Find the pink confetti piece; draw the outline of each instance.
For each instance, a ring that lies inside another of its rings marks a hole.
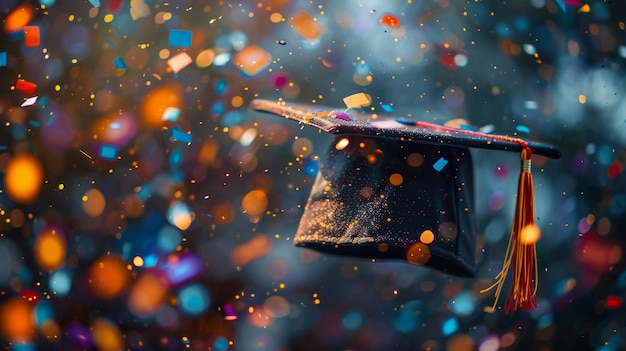
[[[178,73],[179,72],[187,66],[192,63],[192,59],[186,52],[182,52],[167,60],[167,63],[174,73]]]
[[[35,96],[27,99],[21,104],[21,107],[25,107],[34,105],[39,97]]]

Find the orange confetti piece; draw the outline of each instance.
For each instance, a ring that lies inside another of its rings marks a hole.
[[[399,27],[400,23],[400,19],[396,16],[389,14],[384,14],[379,18],[379,23],[380,23],[391,28],[395,28]]]
[[[255,75],[269,64],[271,60],[271,54],[260,47],[256,45],[250,45],[235,54],[234,59],[235,63],[241,70],[241,71],[250,76]]]
[[[324,30],[322,26],[308,13],[302,10],[293,15],[290,20],[290,24],[295,31],[305,38],[312,42],[317,41],[322,34]]]
[[[6,18],[4,24],[4,28],[6,33],[13,33],[17,32],[21,30],[32,20],[33,14],[33,8],[28,5],[21,5],[13,10]]]
[[[24,45],[27,47],[38,47],[40,44],[40,30],[38,26],[25,26],[23,30],[24,32]]]
[[[37,85],[36,84],[22,79],[18,79],[15,86],[16,89],[23,92],[27,94],[34,94],[37,87]]]

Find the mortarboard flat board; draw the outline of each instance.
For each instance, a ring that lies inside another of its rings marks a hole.
[[[533,153],[555,159],[561,157],[558,148],[549,144],[525,141],[514,137],[487,134],[421,122],[411,122],[377,118],[360,113],[354,118],[341,110],[314,105],[294,104],[257,99],[251,102],[251,110],[269,113],[296,121],[335,135],[335,139],[325,156],[320,157],[318,173],[294,238],[294,244],[329,253],[374,259],[401,259],[458,276],[474,276],[476,235],[475,224],[473,167],[469,148],[478,148],[511,151],[521,154],[523,164],[518,191],[515,221],[502,270],[493,286],[499,296],[509,269],[524,270],[525,278],[537,273],[535,243],[521,238],[523,228],[534,228],[533,187],[530,172],[530,160]],[[520,280],[516,270],[512,284],[523,285],[523,289],[511,290],[505,308],[509,314],[518,308],[531,309],[536,307],[536,278]]]

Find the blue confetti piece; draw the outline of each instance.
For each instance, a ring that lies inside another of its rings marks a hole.
[[[154,267],[157,265],[158,261],[158,256],[155,254],[149,254],[148,256],[144,257],[144,266],[150,268],[150,267]]]
[[[169,160],[170,165],[176,167],[181,165],[183,157],[183,153],[181,149],[176,149],[172,151],[170,155]]]
[[[556,2],[559,6],[564,13],[566,10],[566,6],[564,0],[555,0]]]
[[[437,171],[439,172],[448,164],[448,160],[444,159],[446,158],[441,157],[440,159],[433,164],[433,168]]]
[[[230,346],[229,340],[223,337],[217,337],[213,345],[213,349],[216,351],[227,351]]]
[[[175,126],[172,130],[172,139],[183,142],[188,143],[188,144],[192,142],[192,135],[184,132],[179,129]]]
[[[318,164],[314,161],[309,161],[311,162],[306,163],[304,167],[304,173],[308,176],[309,176],[313,177],[317,175],[319,168]]]
[[[216,94],[221,95],[225,93],[228,87],[228,81],[223,79],[221,79],[217,81],[214,86],[214,90]]]
[[[181,112],[180,109],[173,107],[169,107],[164,110],[162,117],[162,120],[167,121],[175,122],[177,121],[179,117]]]
[[[522,125],[518,125],[516,128],[516,131],[523,133],[529,134],[530,133],[530,129],[526,126]]]
[[[113,60],[114,66],[115,64],[116,69],[125,69],[127,68],[126,64],[121,56],[119,56]]]
[[[382,104],[381,106],[384,111],[387,112],[392,112],[394,111],[392,107],[388,104]]]
[[[191,47],[192,39],[192,32],[188,30],[171,29],[169,32],[169,40],[168,42],[169,46],[180,47],[184,47],[188,48]]]
[[[452,317],[443,322],[442,327],[442,333],[445,337],[452,334],[458,330],[459,326],[458,322],[455,317]]]
[[[0,67],[3,67],[7,65],[7,52],[0,52]]]
[[[104,144],[101,146],[100,153],[100,157],[104,159],[112,160],[116,159],[117,155],[117,148],[113,146]]]
[[[101,7],[100,6],[100,1],[98,0],[89,0],[89,1],[92,5],[93,6],[97,8]]]
[[[212,105],[211,110],[212,114],[216,115],[220,115],[225,112],[226,108],[224,101],[218,100]]]
[[[39,121],[33,120],[29,120],[29,124],[34,127],[40,127],[40,125],[41,125]]]

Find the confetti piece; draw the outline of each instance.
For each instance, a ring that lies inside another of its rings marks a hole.
[[[614,310],[621,308],[622,304],[622,298],[618,296],[608,296],[606,300],[604,305],[605,309]]]
[[[172,129],[172,139],[176,141],[180,141],[188,144],[192,142],[192,135],[184,132],[182,131],[176,127],[175,127],[173,128]]]
[[[142,0],[131,0],[130,3],[130,13],[133,20],[137,20],[137,19],[146,17],[150,15],[150,9],[148,5]]]
[[[566,10],[566,8],[564,0],[555,0],[555,1],[564,13]]]
[[[303,37],[311,42],[316,42],[322,34],[324,30],[322,26],[308,13],[306,11],[302,10],[293,15],[290,19],[290,24],[293,29],[299,34]]]
[[[175,74],[179,72],[184,68],[191,64],[193,60],[192,59],[187,53],[183,52],[182,52],[167,60],[167,64],[172,70]]]
[[[21,105],[21,107],[33,106],[32,105],[37,101],[38,97],[36,95],[35,97],[31,97],[25,100]]]
[[[78,151],[86,157],[90,159],[92,159],[92,156],[87,153],[81,149],[78,149],[80,150]]]
[[[387,112],[392,112],[394,111],[392,107],[388,104],[382,104],[381,106],[384,111]]]
[[[379,23],[391,28],[397,28],[400,24],[400,20],[397,16],[390,14],[384,14],[379,18]]]
[[[249,76],[253,76],[265,68],[270,62],[272,57],[271,54],[260,47],[256,45],[248,45],[240,51],[235,54],[234,57],[235,65],[240,68],[242,72]]]
[[[235,309],[233,305],[231,304],[227,304],[223,306],[222,309],[224,315],[224,319],[228,321],[232,321],[237,320],[237,317]]]
[[[0,52],[0,67],[3,67],[7,65],[7,52]]]
[[[359,108],[369,106],[371,103],[371,99],[368,94],[361,93],[357,93],[343,98],[344,105],[345,104],[348,109],[353,108]]]
[[[468,61],[468,57],[466,52],[460,49],[451,48],[447,42],[443,44],[435,44],[433,48],[436,55],[441,65],[451,70],[453,70],[459,67],[463,67],[467,65]]]
[[[609,166],[607,169],[607,175],[608,175],[610,179],[614,179],[616,177],[622,172],[624,168],[622,164],[618,160],[614,160]]]
[[[479,128],[479,132],[486,134],[492,133],[495,129],[495,126],[492,124],[488,124]]]
[[[27,94],[34,94],[37,87],[37,85],[31,82],[22,79],[18,79],[15,86],[16,89],[23,92]]]
[[[516,127],[516,131],[523,133],[527,133],[526,134],[530,133],[530,131],[529,127],[523,125],[519,125]]]
[[[97,8],[99,8],[101,5],[99,0],[89,0],[89,1],[92,5],[93,6]]]
[[[589,4],[585,4],[579,8],[577,12],[580,13],[588,13],[592,10],[591,9]]]
[[[184,47],[188,48],[191,47],[192,39],[192,32],[188,30],[171,29],[169,32],[169,36],[168,45],[176,47]]]
[[[179,108],[171,107],[167,107],[163,113],[162,120],[167,121],[175,122],[177,121],[179,117],[181,112]]]
[[[100,153],[100,157],[104,159],[113,160],[117,159],[117,148],[113,146],[104,144],[101,146]]]
[[[440,159],[433,164],[433,168],[437,171],[439,172],[448,164],[448,160],[447,160],[442,157]]]
[[[451,317],[442,323],[442,333],[444,336],[448,336],[454,333],[459,329],[459,325],[457,320],[455,317]]]
[[[23,30],[24,32],[24,45],[27,47],[38,47],[40,44],[40,30],[38,26],[25,26]]]
[[[194,219],[195,215],[185,203],[176,201],[169,208],[167,212],[167,219],[170,223],[178,228],[178,229],[183,231],[189,228],[192,223]]]
[[[41,126],[40,122],[36,120],[29,120],[29,124],[34,127],[38,127],[37,128]]]
[[[350,116],[346,113],[342,111],[331,111],[330,113],[329,111],[328,117],[333,118],[341,119],[342,120],[349,121],[351,120]]]
[[[118,13],[121,8],[123,4],[123,1],[121,0],[110,0],[109,4],[108,5],[108,11],[112,13]]]
[[[121,56],[117,56],[113,61],[114,65],[116,68],[117,69],[125,69],[127,68],[126,64]]]

